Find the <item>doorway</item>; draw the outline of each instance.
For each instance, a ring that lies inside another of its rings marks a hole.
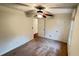
[[[34,38],[38,37],[38,19],[33,19],[33,38]]]

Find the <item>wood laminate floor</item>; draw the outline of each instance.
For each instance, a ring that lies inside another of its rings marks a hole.
[[[62,42],[56,41],[49,39],[39,37],[37,38],[36,38],[27,43],[20,47],[12,51],[11,51],[6,54],[3,55],[6,56],[67,56],[67,44]]]

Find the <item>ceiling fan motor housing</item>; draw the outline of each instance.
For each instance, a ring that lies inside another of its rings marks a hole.
[[[38,13],[42,13],[44,12],[40,10],[38,11],[36,12]]]
[[[41,10],[45,9],[46,8],[40,5],[38,6],[37,6],[34,8]]]

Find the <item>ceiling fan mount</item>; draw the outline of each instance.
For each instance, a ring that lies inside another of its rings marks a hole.
[[[45,9],[45,7],[41,6],[40,4],[39,6],[35,6],[36,9],[41,10]]]

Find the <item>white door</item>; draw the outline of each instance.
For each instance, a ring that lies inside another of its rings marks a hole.
[[[38,22],[38,35],[42,37],[46,36],[45,35],[45,34],[44,31],[45,33],[44,26],[45,24],[43,23],[45,23],[44,20],[45,19],[39,19]]]
[[[33,31],[33,36],[34,38],[34,34],[38,33],[38,19],[33,19],[33,29],[32,27]]]

